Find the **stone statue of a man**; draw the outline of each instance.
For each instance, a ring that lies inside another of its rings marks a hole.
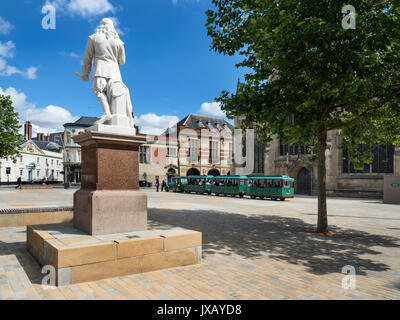
[[[132,105],[130,97],[129,90],[122,81],[119,65],[125,65],[125,53],[124,44],[120,39],[111,19],[105,18],[101,22],[94,35],[89,36],[82,67],[83,75],[76,74],[85,82],[89,81],[89,75],[92,70],[92,90],[96,95],[102,107],[104,114],[94,125],[100,125],[109,120],[111,125],[120,127],[133,128],[134,124],[132,113]],[[93,69],[92,68],[92,60],[93,62]]]

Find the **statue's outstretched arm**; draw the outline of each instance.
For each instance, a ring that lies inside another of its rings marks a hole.
[[[89,37],[84,57],[82,64],[82,67],[83,77],[88,80],[89,79],[89,75],[91,72],[93,56],[94,56],[94,46],[93,42]]]

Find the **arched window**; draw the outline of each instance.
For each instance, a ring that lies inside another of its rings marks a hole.
[[[195,168],[192,168],[188,170],[187,175],[188,176],[196,176],[200,175],[200,171],[199,170]]]

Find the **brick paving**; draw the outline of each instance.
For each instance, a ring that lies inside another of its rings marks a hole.
[[[133,299],[137,300],[202,299],[208,300],[229,299],[400,299],[400,206],[381,204],[379,200],[340,199],[332,198],[328,200],[329,222],[335,237],[324,237],[301,231],[316,226],[316,199],[312,197],[300,197],[284,202],[164,193],[157,193],[152,190],[147,192],[149,197],[149,213],[150,223],[191,229],[203,232],[203,262],[199,265],[121,277],[45,290],[41,284],[42,275],[40,267],[25,249],[26,233],[24,227],[10,228],[0,228],[0,299]],[[342,289],[342,268],[345,264],[355,266],[357,274],[355,291]],[[71,191],[58,190],[54,194],[52,206],[58,204],[54,199],[61,198],[63,193],[70,198]],[[25,204],[38,197],[36,190],[30,201],[28,192],[24,190]],[[16,202],[21,196],[8,191]],[[72,205],[64,199],[59,205]]]

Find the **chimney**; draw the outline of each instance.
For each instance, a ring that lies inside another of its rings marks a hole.
[[[26,121],[25,125],[24,126],[24,132],[25,140],[31,140],[32,138],[32,125],[30,121]]]

